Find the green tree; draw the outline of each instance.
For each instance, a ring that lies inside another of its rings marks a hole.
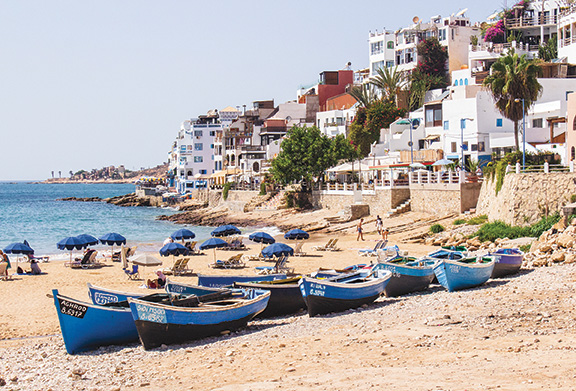
[[[550,62],[558,57],[557,36],[555,33],[547,42],[545,45],[540,45],[538,49],[538,57],[542,60],[546,62]]]
[[[350,89],[349,94],[354,97],[361,107],[367,108],[378,99],[375,90],[371,84],[364,84],[360,86],[354,86]]]
[[[541,71],[540,63],[540,59],[528,60],[525,55],[519,56],[512,48],[506,55],[501,57],[492,65],[490,75],[484,80],[483,84],[491,93],[495,101],[495,105],[503,116],[514,122],[514,132],[516,149],[519,150],[519,122],[542,93],[542,87],[537,79]]]
[[[378,141],[380,137],[380,130],[387,127],[398,118],[404,117],[406,110],[397,108],[394,102],[378,100],[369,107],[363,113],[357,114],[354,121],[349,128],[349,139],[357,150],[359,159],[365,157],[370,153],[370,147],[373,143]]]
[[[354,160],[358,158],[358,154],[356,150],[353,146],[351,142],[345,136],[340,134],[331,140],[330,151],[329,151],[331,160],[330,162],[330,166],[334,166],[338,164],[342,161],[349,162]]]
[[[308,128],[295,126],[287,132],[287,136],[281,144],[281,150],[277,157],[271,163],[271,173],[278,182],[285,184],[295,181],[304,180],[308,182],[314,177],[320,176],[324,171],[332,165],[334,158],[331,154],[331,140],[320,132],[318,128],[314,127]]]
[[[397,96],[406,83],[406,77],[405,72],[397,70],[397,66],[394,68],[386,67],[377,69],[377,75],[372,79],[370,83],[381,91],[384,99],[391,100],[397,105]]]

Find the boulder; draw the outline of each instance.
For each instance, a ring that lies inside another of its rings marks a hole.
[[[570,253],[566,253],[564,259],[564,263],[567,264],[575,263],[576,261],[576,254]]]
[[[564,219],[560,219],[557,223],[553,225],[552,229],[556,229],[556,230],[561,232],[562,231],[566,228],[566,223],[565,225]]]
[[[560,263],[564,261],[565,257],[565,253],[561,251],[556,251],[551,255],[550,260],[555,263]]]
[[[552,246],[550,243],[546,242],[542,243],[536,248],[541,252],[544,253],[548,253],[552,251]]]
[[[559,235],[556,241],[556,243],[560,246],[564,248],[572,248],[574,245],[574,240],[573,236],[568,233],[564,233],[560,235]]]
[[[534,261],[532,262],[532,266],[536,267],[540,267],[545,266],[548,264],[548,261],[546,257],[541,257],[534,259]]]

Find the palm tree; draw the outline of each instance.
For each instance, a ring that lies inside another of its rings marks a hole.
[[[374,88],[369,84],[364,84],[360,86],[354,86],[350,89],[349,94],[356,99],[360,106],[367,108],[378,99],[377,98]]]
[[[406,84],[406,76],[404,71],[398,71],[397,66],[393,69],[388,67],[384,68],[379,68],[377,71],[377,75],[369,82],[376,87],[382,92],[383,97],[392,101],[397,104],[397,96],[400,91]]]
[[[483,84],[491,93],[495,101],[495,105],[503,116],[514,122],[514,132],[516,149],[519,150],[519,131],[518,126],[519,122],[542,93],[542,87],[538,81],[537,78],[541,71],[540,60],[536,59],[531,60],[527,59],[525,55],[519,56],[512,48],[506,55],[499,58],[491,67],[490,75],[484,80]]]

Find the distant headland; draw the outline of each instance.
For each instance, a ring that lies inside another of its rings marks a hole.
[[[110,166],[99,169],[93,169],[89,171],[81,170],[74,173],[70,171],[68,177],[62,177],[62,172],[52,172],[52,177],[40,182],[43,183],[127,183],[132,183],[143,177],[165,178],[167,173],[168,167],[167,162],[156,167],[133,171],[125,169],[123,165],[117,167]]]

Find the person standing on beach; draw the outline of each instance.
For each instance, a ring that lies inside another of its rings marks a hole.
[[[11,268],[10,260],[9,259],[7,255],[1,249],[0,252],[0,263],[7,263],[7,266],[5,271],[5,275],[8,276],[8,269]]]
[[[389,229],[387,228],[383,229],[382,230],[382,239],[387,241],[388,239]]]
[[[376,229],[378,234],[382,234],[383,224],[382,220],[379,215],[377,215],[376,220]]]
[[[363,241],[365,240],[363,236],[363,230],[362,226],[363,222],[363,218],[361,218],[357,225],[357,233],[358,231],[357,241],[359,241],[361,239]]]

